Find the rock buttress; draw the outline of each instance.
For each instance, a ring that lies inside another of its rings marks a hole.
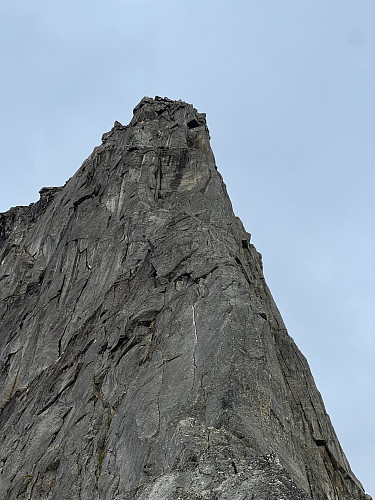
[[[261,258],[233,210],[210,147],[205,117],[183,101],[144,98],[134,110],[134,116],[128,127],[117,123],[63,188],[43,188],[40,202],[8,211],[0,217],[1,300],[0,389],[0,497],[5,499],[104,500],[251,499],[330,500],[369,499],[352,473],[331,424],[304,357],[290,338],[263,278]]]

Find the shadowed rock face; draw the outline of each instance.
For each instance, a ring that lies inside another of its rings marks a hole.
[[[305,359],[289,336],[263,278],[261,258],[233,210],[210,147],[205,117],[186,102],[144,98],[134,110],[134,116],[128,127],[117,123],[63,188],[42,188],[40,201],[27,207],[16,207],[0,216],[1,307],[0,326],[0,499],[156,500],[199,499],[357,500],[368,498],[349,468]]]

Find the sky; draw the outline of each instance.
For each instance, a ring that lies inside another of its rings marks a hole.
[[[201,112],[206,112],[218,169],[223,176],[235,210],[263,256],[265,276],[290,334],[306,357],[342,445],[353,470],[369,494],[375,495],[373,452],[375,445],[374,355],[375,347],[374,305],[375,301],[375,195],[375,0],[139,0],[54,0],[0,0],[0,143],[1,153],[0,212],[36,201],[41,187],[63,185],[76,171],[116,120],[127,125],[140,98],[158,95],[190,102]]]

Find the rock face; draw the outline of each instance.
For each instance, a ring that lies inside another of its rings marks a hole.
[[[105,500],[249,499],[332,500],[361,500],[368,499],[345,458],[305,359],[288,334],[263,278],[261,258],[233,210],[210,147],[205,117],[186,102],[144,98],[134,110],[134,116],[128,127],[117,123],[63,188],[42,188],[40,201],[27,207],[16,207],[0,216],[1,301],[0,376],[0,499]]]

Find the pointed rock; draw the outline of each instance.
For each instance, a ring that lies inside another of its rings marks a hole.
[[[185,102],[156,97],[143,99],[134,110],[134,117],[127,127],[118,122],[63,188],[42,188],[39,202],[26,207],[16,207],[0,216],[1,301],[0,378],[0,422],[1,436],[0,497],[6,499],[66,499],[135,500],[219,499],[362,500],[368,498],[348,465],[305,359],[288,334],[263,277],[261,258],[233,210],[212,152],[205,116]]]

